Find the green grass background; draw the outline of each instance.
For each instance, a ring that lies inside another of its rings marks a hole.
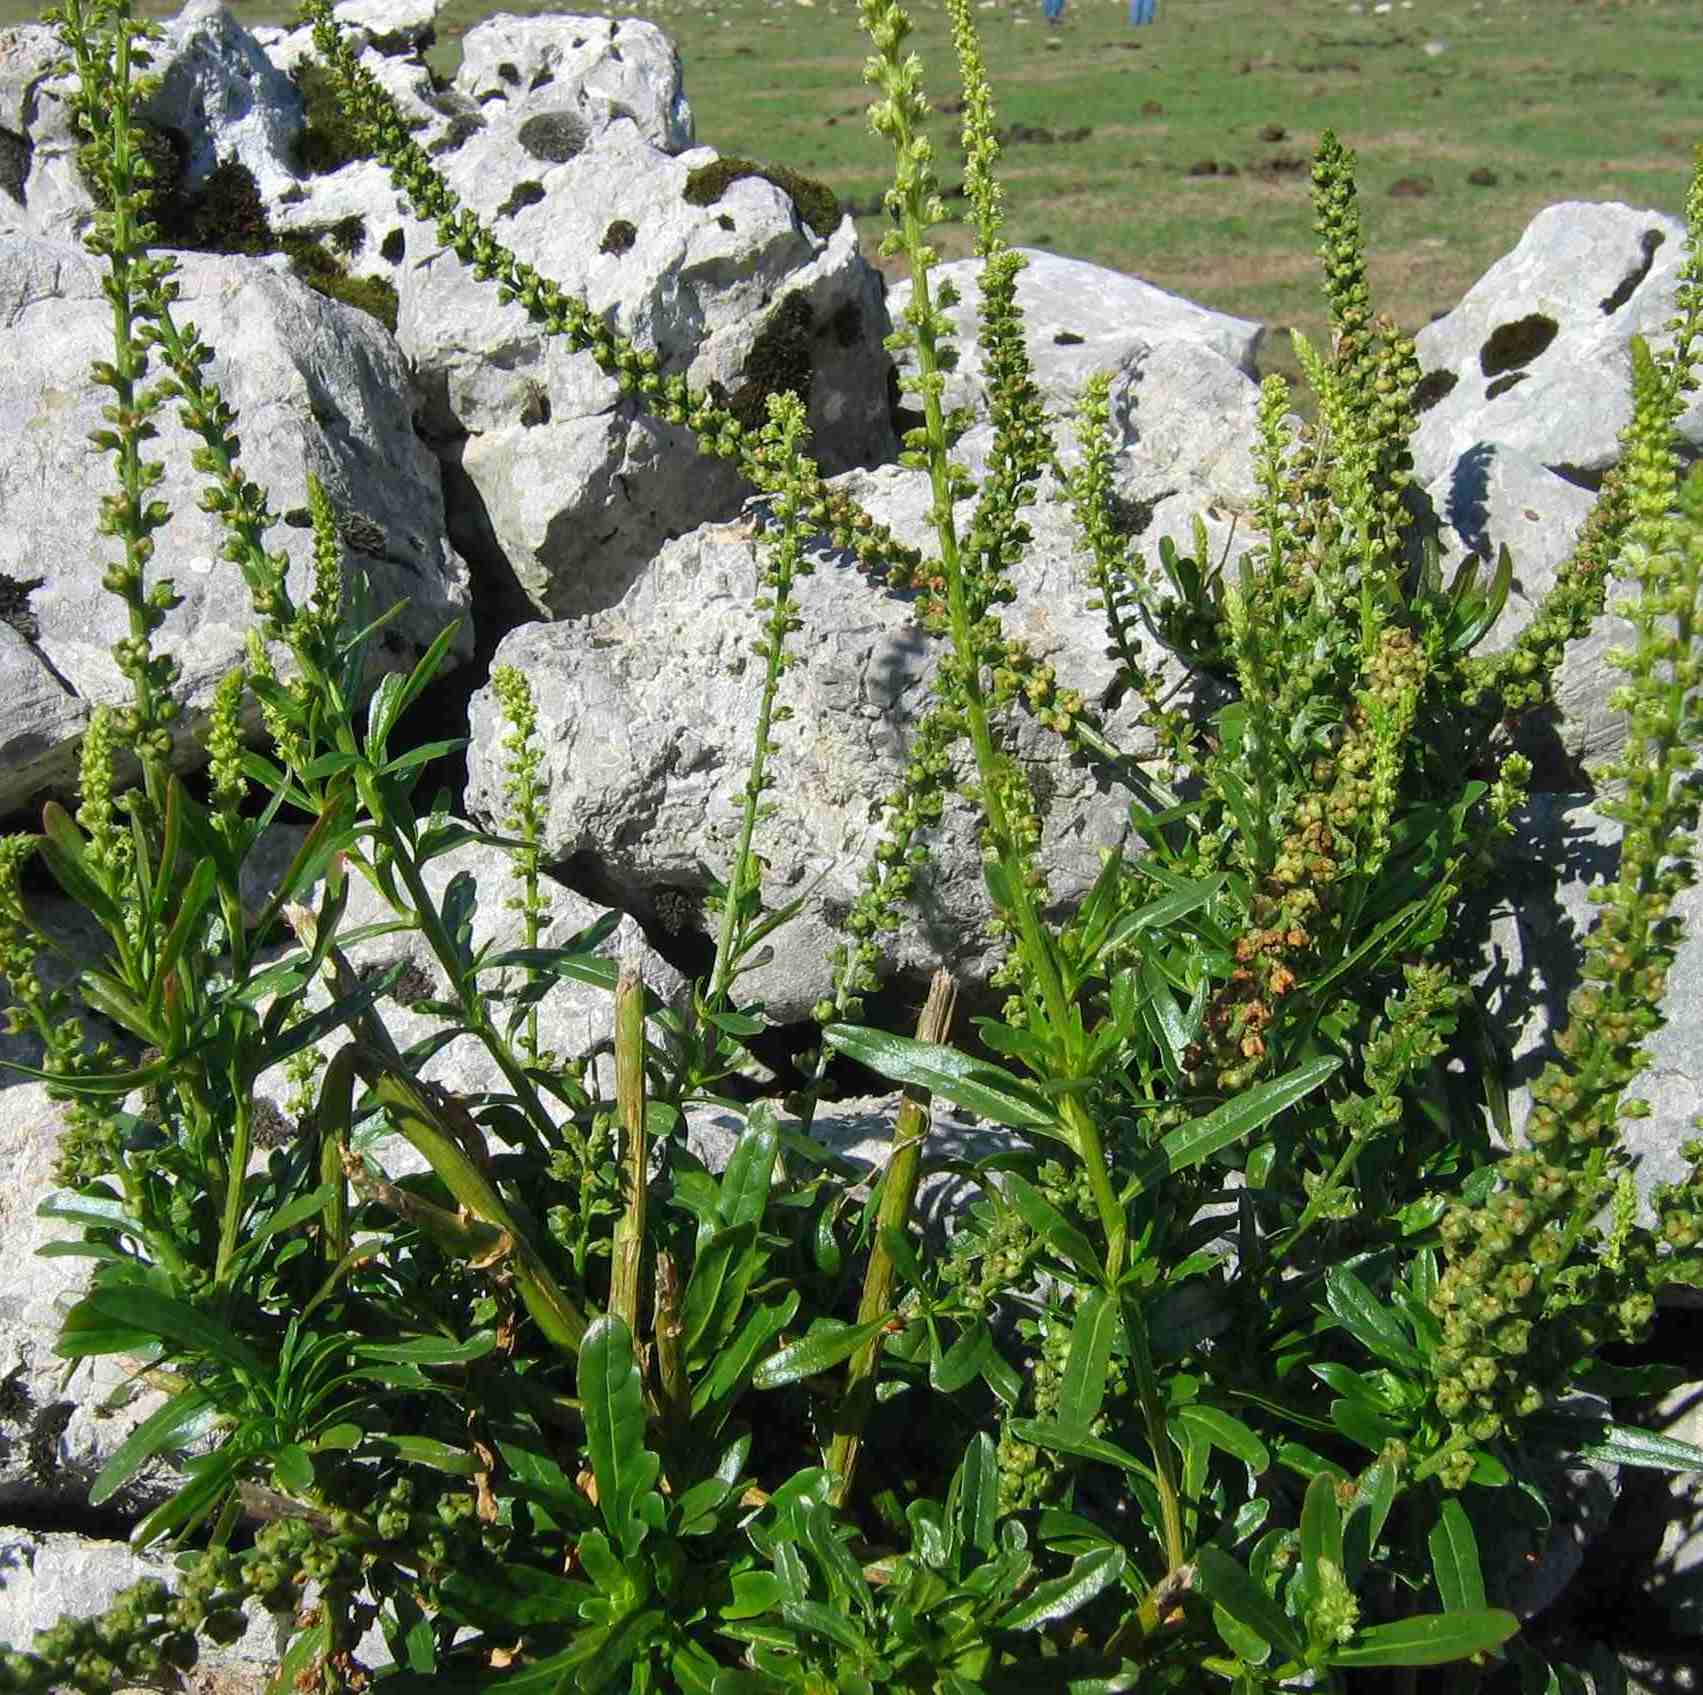
[[[1394,0],[1389,7],[1332,0],[1160,0],[1157,25],[1131,29],[1124,0],[1069,0],[1064,29],[1047,31],[1038,4],[985,0],[977,7],[1001,125],[1059,134],[1087,129],[1081,140],[1016,140],[1003,157],[1011,240],[1119,268],[1225,312],[1323,333],[1305,165],[1322,129],[1332,127],[1357,151],[1376,302],[1412,331],[1454,304],[1542,207],[1563,200],[1617,200],[1679,214],[1703,125],[1703,0]],[[850,0],[653,0],[653,4],[571,9],[655,20],[679,46],[700,141],[809,172],[871,212],[857,220],[871,259],[885,220],[873,209],[888,176],[885,147],[865,125],[864,40]],[[465,31],[498,10],[526,14],[569,6],[452,0],[439,15],[433,67],[453,72]],[[956,93],[944,6],[919,0],[915,35],[937,107]],[[938,111],[931,123],[943,182],[961,179],[955,118]],[[237,0],[231,9],[247,24],[288,22],[294,7],[276,0]],[[938,238],[947,257],[969,252],[966,228],[953,223]],[[1268,341],[1267,368],[1291,368],[1284,337]],[[0,0],[0,23],[33,18],[35,7]],[[178,6],[147,2],[142,10],[170,17]]]

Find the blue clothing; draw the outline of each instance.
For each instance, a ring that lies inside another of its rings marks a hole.
[[[1066,0],[1043,0],[1043,16],[1050,23],[1056,23],[1061,20]]]
[[[1132,26],[1147,25],[1151,24],[1156,20],[1157,0],[1130,0],[1129,21]]]

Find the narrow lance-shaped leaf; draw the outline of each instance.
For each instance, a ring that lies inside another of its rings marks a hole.
[[[1374,1626],[1359,1633],[1354,1642],[1331,1653],[1330,1665],[1344,1668],[1363,1668],[1444,1665],[1499,1647],[1519,1630],[1519,1620],[1511,1613],[1500,1610],[1479,1610],[1420,1615],[1393,1623]]]
[[[582,1337],[578,1366],[577,1383],[586,1426],[588,1451],[598,1492],[598,1503],[612,1538],[629,1548],[643,1537],[643,1524],[635,1524],[635,1501],[656,1479],[660,1462],[645,1449],[645,1420],[642,1389],[630,1332],[621,1318],[608,1313],[595,1320]]]

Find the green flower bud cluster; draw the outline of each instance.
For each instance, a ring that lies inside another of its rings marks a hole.
[[[1694,754],[1699,666],[1694,639],[1703,568],[1703,475],[1679,483],[1669,393],[1663,373],[1641,343],[1634,343],[1634,412],[1625,467],[1629,506],[1619,565],[1640,584],[1640,597],[1620,608],[1638,635],[1638,647],[1609,657],[1631,679],[1613,698],[1629,719],[1625,755],[1596,775],[1625,783],[1624,798],[1599,802],[1599,809],[1622,824],[1620,875],[1614,885],[1590,892],[1603,911],[1586,944],[1582,984],[1569,999],[1570,1021],[1555,1040],[1562,1057],[1538,1077],[1526,1133],[1534,1151],[1502,1161],[1499,1187],[1481,1208],[1458,1208],[1443,1221],[1448,1263],[1431,1303],[1444,1325],[1444,1346],[1435,1357],[1438,1412],[1476,1441],[1536,1409],[1567,1365],[1606,1339],[1635,1339],[1654,1311],[1648,1287],[1660,1279],[1654,1238],[1633,1226],[1631,1209],[1622,1203],[1605,1252],[1580,1256],[1595,1214],[1624,1191],[1619,1119],[1648,1115],[1647,1104],[1621,1098],[1648,1061],[1642,1043],[1665,1022],[1659,1007],[1680,934],[1672,899],[1695,879],[1692,861],[1699,806]]]
[[[1657,1218],[1656,1237],[1666,1252],[1659,1261],[1658,1274],[1660,1281],[1703,1286],[1703,1140],[1693,1140],[1683,1144],[1682,1153],[1690,1168],[1682,1181],[1655,1186],[1650,1199]]]
[[[227,840],[235,841],[241,822],[240,813],[248,792],[248,781],[243,768],[242,706],[246,689],[246,674],[240,667],[227,673],[216,687],[204,744],[209,755],[213,809]]]
[[[538,946],[546,907],[540,892],[540,842],[544,827],[543,751],[538,741],[536,707],[529,681],[518,668],[506,664],[493,667],[489,680],[507,729],[499,744],[504,755],[502,793],[508,809],[503,820],[505,828],[525,846],[514,855],[513,875],[521,891],[507,900],[506,907],[522,915],[525,947]],[[539,1061],[537,1012],[535,1006],[529,1010],[522,1038],[531,1064]]]

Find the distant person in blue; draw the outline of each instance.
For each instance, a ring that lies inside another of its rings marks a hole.
[[[1156,21],[1157,0],[1130,0],[1129,21],[1132,26],[1150,25]]]
[[[1065,0],[1043,0],[1043,15],[1049,27],[1056,28],[1060,25],[1065,7]]]

